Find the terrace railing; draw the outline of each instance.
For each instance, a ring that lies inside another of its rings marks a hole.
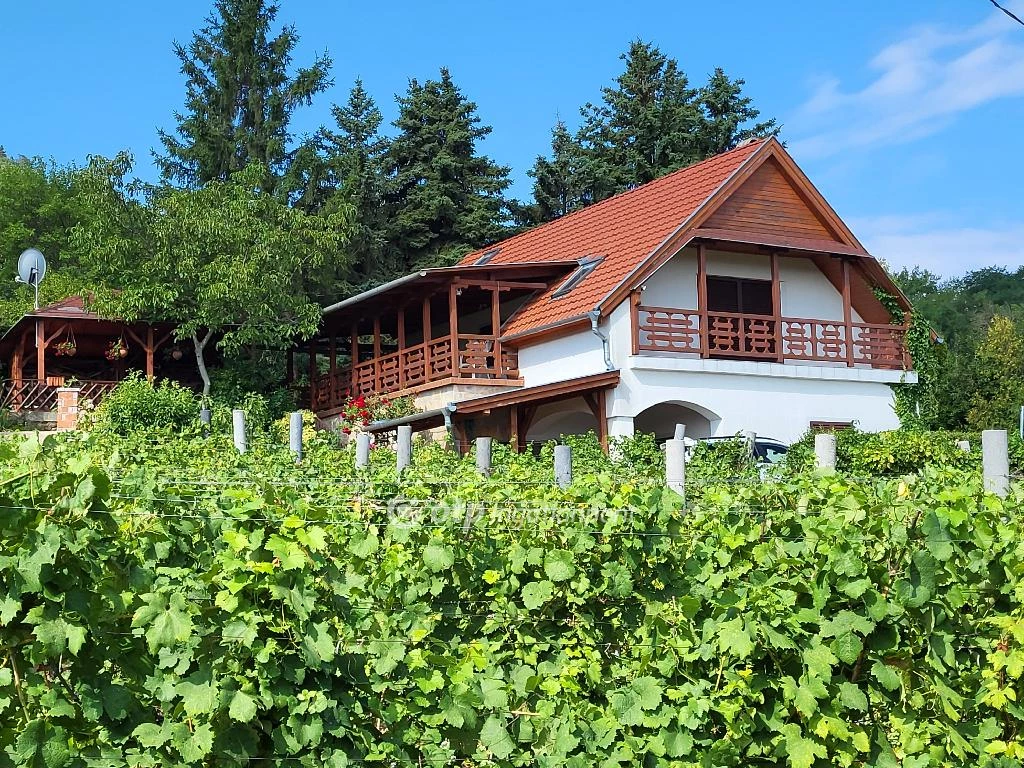
[[[641,353],[646,352],[691,354],[709,358],[747,359],[778,362],[793,361],[823,362],[876,368],[906,370],[912,365],[904,343],[907,327],[897,325],[860,323],[723,312],[715,312],[637,305],[634,314],[635,349]]]
[[[340,408],[349,397],[388,394],[405,391],[435,382],[466,379],[519,380],[518,353],[499,344],[494,336],[473,334],[459,334],[454,350],[451,336],[412,346],[319,376],[314,382],[312,397],[313,409],[318,412]]]
[[[80,401],[90,400],[94,403],[98,403],[104,397],[118,384],[114,381],[87,380],[69,384],[25,379],[18,381],[9,379],[0,382],[0,408],[18,412],[43,412],[56,410],[57,391],[62,388],[73,386],[80,390]]]

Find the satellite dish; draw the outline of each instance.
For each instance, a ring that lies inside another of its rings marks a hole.
[[[46,261],[44,255],[38,250],[34,248],[29,248],[20,255],[18,263],[18,281],[32,286],[37,288],[45,275],[46,269]]]

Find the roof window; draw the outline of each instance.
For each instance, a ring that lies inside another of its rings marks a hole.
[[[479,266],[486,265],[493,257],[499,253],[501,247],[496,247],[485,252],[474,262],[474,266]]]
[[[579,260],[579,265],[576,269],[555,291],[552,295],[553,300],[566,295],[581,283],[603,260],[604,256],[589,256]]]

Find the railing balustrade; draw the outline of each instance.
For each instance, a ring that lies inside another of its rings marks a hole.
[[[70,384],[28,379],[17,380],[9,379],[0,382],[0,408],[16,412],[31,411],[52,411],[57,409],[57,390],[72,386],[80,390],[80,402],[88,400],[97,403],[111,391],[119,383],[114,381],[86,380]]]
[[[519,378],[517,353],[501,344],[493,335],[459,334],[453,355],[452,337],[446,337],[412,346],[318,376],[313,383],[313,408],[319,412],[339,407],[349,398],[361,394],[365,396],[389,394],[447,379],[489,379],[514,380]]]
[[[641,352],[689,353],[709,357],[764,360],[782,362],[787,360],[838,363],[854,366],[860,365],[886,369],[910,369],[910,361],[904,343],[906,330],[905,326],[835,321],[723,312],[714,312],[638,305],[636,309],[636,349]],[[706,326],[702,325],[702,317],[706,317]]]

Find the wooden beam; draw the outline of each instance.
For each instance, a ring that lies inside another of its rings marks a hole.
[[[155,351],[154,334],[152,326],[147,327],[146,341],[144,348],[146,355],[146,377],[151,384],[155,378]]]
[[[453,282],[449,288],[449,326],[451,353],[451,366],[452,376],[458,378],[461,374],[459,362],[459,351],[457,301],[457,289]]]
[[[519,453],[521,449],[520,445],[519,404],[511,404],[509,408],[510,418],[510,444],[514,452]]]
[[[849,260],[845,258],[841,260],[842,270],[842,293],[845,334],[846,359],[848,367],[854,367],[854,361],[851,294],[850,269]]]
[[[635,356],[639,354],[639,334],[640,330],[639,313],[639,309],[641,298],[641,290],[634,290],[630,295],[630,303],[631,333],[632,337],[631,344],[631,354]]]
[[[36,320],[35,328],[36,332],[35,337],[36,346],[37,372],[37,380],[41,382],[45,382],[45,351],[46,347],[45,334],[45,321],[41,318]]]
[[[69,323],[62,323],[59,328],[46,339],[46,345],[49,346],[54,339],[66,332],[69,326]]]
[[[358,327],[357,323],[353,323],[351,328],[350,353],[351,360],[350,364],[353,368],[359,364],[359,340]]]
[[[514,289],[535,290],[543,290],[549,288],[549,283],[543,282],[518,281],[478,280],[474,280],[463,278],[456,278],[452,283],[458,287],[465,287],[478,288],[484,290],[491,290],[496,289],[505,291]]]
[[[430,344],[432,337],[432,328],[430,296],[423,297],[422,308],[422,324],[423,330],[422,335],[424,363],[424,381],[430,381],[432,368],[431,359],[431,348]]]
[[[784,360],[782,317],[781,304],[781,285],[779,263],[779,256],[776,251],[772,251],[770,257],[772,288],[774,339],[776,347],[776,361],[780,363]]]
[[[609,449],[607,414],[607,390],[602,389],[597,392],[598,416],[597,415],[598,431],[598,438],[604,452],[607,453]]]
[[[500,336],[500,328],[501,324],[500,315],[500,297],[498,288],[492,289],[492,310],[491,317],[492,335],[494,336],[493,347],[493,355],[495,375],[500,377],[504,374],[502,362],[502,354]]]
[[[406,345],[405,314],[405,307],[403,305],[398,307],[397,318],[397,340],[399,353],[398,366],[399,389],[404,389],[406,385],[406,377],[405,356],[400,353],[405,349]]]
[[[333,332],[329,338],[329,369],[332,380],[335,377],[337,369],[337,339]]]
[[[702,227],[692,231],[692,237],[718,241],[725,243],[733,242],[817,253],[868,256],[869,254],[862,248],[827,239],[803,238],[782,234],[754,233],[738,230]]]
[[[380,315],[375,315],[373,319],[373,391],[378,394],[381,389],[381,371],[380,367],[381,347],[381,330]]]
[[[708,345],[708,331],[707,284],[707,257],[705,244],[701,243],[697,245],[697,293],[698,299],[700,354],[702,358],[707,358],[709,354]]]

